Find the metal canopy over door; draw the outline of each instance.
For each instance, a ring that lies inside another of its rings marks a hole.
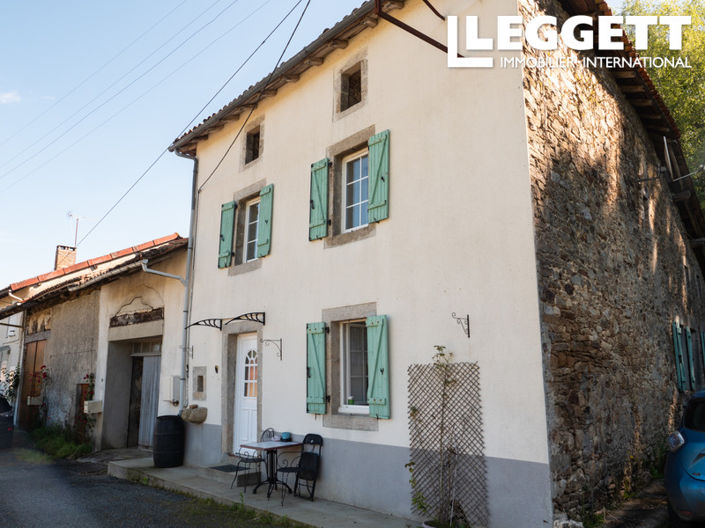
[[[258,369],[257,338],[255,334],[238,335],[237,346],[236,373],[234,416],[233,452],[238,452],[241,444],[257,441],[257,407],[258,385]]]

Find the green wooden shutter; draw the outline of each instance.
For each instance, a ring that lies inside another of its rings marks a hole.
[[[687,368],[689,376],[688,376],[690,383],[690,389],[693,390],[695,389],[695,376],[693,356],[692,337],[690,328],[686,328],[686,338],[687,352],[688,356],[687,361],[688,361]]]
[[[389,214],[389,151],[390,133],[388,129],[371,137],[368,142],[369,152],[369,185],[368,220],[370,224],[388,218]]]
[[[260,193],[260,201],[258,217],[257,250],[257,258],[267,256],[270,252],[271,245],[272,223],[273,199],[273,183],[264,187]]]
[[[318,414],[325,414],[326,410],[326,368],[325,345],[325,322],[307,324],[307,392],[306,405],[307,413]]]
[[[328,226],[328,179],[329,159],[325,158],[311,165],[310,200],[309,240],[315,240],[323,238],[327,236]]]
[[[370,316],[366,319],[368,350],[368,386],[367,397],[369,408],[369,415],[378,418],[390,418],[389,377],[388,342],[387,315]]]
[[[701,352],[703,369],[704,369],[703,373],[705,376],[705,331],[701,329],[700,334],[700,338]]]
[[[230,266],[232,255],[234,224],[235,211],[237,204],[233,201],[221,205],[221,211],[220,236],[219,248],[218,267],[223,268]]]
[[[677,386],[680,391],[684,391],[685,379],[683,370],[683,366],[681,344],[681,331],[679,326],[676,322],[672,322],[672,328],[674,345],[675,359]]]

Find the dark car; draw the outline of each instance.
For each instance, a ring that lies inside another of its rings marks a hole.
[[[13,409],[5,397],[0,396],[0,448],[11,448],[14,428],[13,421]]]
[[[690,521],[701,522],[705,521],[705,391],[701,391],[694,394],[685,407],[679,430],[670,435],[668,439],[669,452],[666,459],[665,476],[665,486],[667,491],[669,512],[671,520],[671,526],[691,526]]]

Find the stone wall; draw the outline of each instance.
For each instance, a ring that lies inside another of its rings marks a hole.
[[[50,330],[44,355],[44,362],[48,367],[49,379],[45,389],[47,423],[52,424],[74,426],[78,393],[77,385],[84,382],[84,375],[95,372],[95,366],[98,336],[99,292],[94,291],[30,315],[28,319],[28,328],[49,329],[44,322],[50,320]]]
[[[596,509],[643,483],[664,448],[666,435],[675,427],[681,399],[676,387],[671,321],[678,320],[699,330],[705,321],[702,297],[702,273],[685,239],[685,232],[664,179],[640,184],[637,179],[657,176],[659,163],[651,142],[632,107],[625,101],[609,71],[576,65],[565,69],[523,69],[535,230],[551,464],[555,510],[577,518],[582,512]],[[556,15],[561,21],[568,16],[554,0],[520,1],[520,8],[525,19],[540,14]],[[525,57],[560,57],[575,53],[564,48],[552,53],[525,49]],[[697,358],[696,371],[702,384],[702,362]]]

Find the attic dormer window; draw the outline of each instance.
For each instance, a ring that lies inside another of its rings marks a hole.
[[[341,86],[340,109],[341,112],[348,109],[362,101],[362,63],[358,63],[351,68],[341,73]]]
[[[246,139],[246,143],[245,164],[249,163],[259,158],[260,154],[260,142],[261,138],[260,131],[260,127],[256,128],[247,133]]]

